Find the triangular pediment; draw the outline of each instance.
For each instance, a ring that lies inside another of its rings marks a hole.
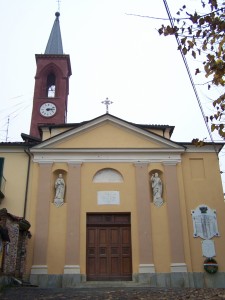
[[[161,136],[138,127],[132,124],[107,114],[74,128],[71,128],[59,134],[44,141],[32,149],[106,149],[120,148],[124,149],[173,149],[182,150],[183,147],[172,141]]]

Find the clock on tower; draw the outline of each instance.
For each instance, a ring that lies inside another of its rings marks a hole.
[[[59,21],[60,14],[58,12],[54,15],[56,16],[48,42],[44,54],[36,54],[36,64],[37,66],[36,71],[32,113],[30,131],[30,135],[36,137],[40,138],[40,134],[38,126],[46,123],[49,124],[62,124],[66,122],[67,108],[67,102],[69,90],[69,78],[71,74],[70,57],[67,55],[63,54],[63,49]]]
[[[40,114],[45,117],[51,117],[55,115],[56,113],[56,108],[55,104],[49,102],[45,102],[47,103],[42,104],[40,108]]]

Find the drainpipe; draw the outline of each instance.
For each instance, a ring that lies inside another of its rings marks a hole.
[[[29,157],[28,162],[27,171],[26,186],[25,192],[24,207],[23,217],[25,220],[26,214],[27,203],[28,193],[29,180],[30,172],[31,156],[32,156],[30,152],[29,148],[25,149],[24,151],[28,156]]]

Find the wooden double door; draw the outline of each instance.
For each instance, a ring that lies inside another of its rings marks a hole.
[[[86,262],[87,266],[87,280],[132,280],[132,267],[131,244],[131,237],[130,214],[87,214],[87,258]]]

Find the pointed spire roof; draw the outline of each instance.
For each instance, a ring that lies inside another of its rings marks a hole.
[[[59,20],[60,13],[58,12],[55,13],[56,18],[53,25],[49,39],[45,50],[45,54],[63,54],[63,50],[61,34]]]

